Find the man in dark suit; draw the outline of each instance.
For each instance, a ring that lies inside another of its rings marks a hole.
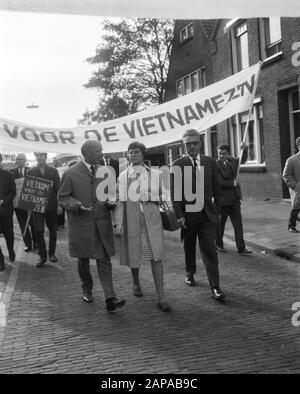
[[[60,179],[57,169],[46,164],[47,158],[47,153],[34,153],[37,161],[37,166],[28,171],[28,175],[53,181],[50,196],[45,214],[33,212],[33,220],[36,238],[40,259],[37,265],[38,268],[43,267],[47,261],[47,253],[45,239],[44,240],[45,221],[49,231],[49,246],[48,253],[50,262],[56,262],[57,258],[55,255],[57,236],[57,207],[58,209],[57,195],[59,187]]]
[[[237,250],[240,255],[247,255],[253,252],[246,249],[243,234],[243,229],[241,211],[241,199],[242,199],[240,186],[236,180],[239,163],[239,158],[234,158],[229,156],[229,149],[228,145],[221,145],[217,147],[218,156],[217,163],[219,181],[221,188],[221,220],[218,227],[217,238],[217,251],[224,252],[228,251],[224,247],[223,240],[224,230],[228,216],[230,217],[234,230]],[[243,142],[240,147],[243,151],[241,162],[242,165],[246,161],[247,155],[247,147]]]
[[[111,218],[111,214],[106,202],[98,200],[96,196],[97,184],[96,174],[100,160],[102,157],[102,144],[96,140],[88,139],[83,144],[81,150],[83,157],[81,161],[64,172],[62,179],[58,196],[60,206],[66,209],[68,218],[69,228],[68,234],[69,238],[69,247],[71,257],[77,258],[78,273],[82,282],[82,287],[83,293],[82,297],[84,302],[89,303],[93,302],[92,288],[93,290],[93,281],[90,270],[90,259],[96,259],[98,274],[103,289],[106,301],[106,308],[108,312],[112,312],[125,305],[125,300],[121,300],[116,297],[113,285],[111,257],[114,253],[114,238]]]
[[[33,222],[33,218],[31,218],[30,223],[24,236],[23,234],[28,216],[28,212],[26,210],[15,207],[15,212],[21,231],[23,239],[25,245],[24,252],[29,252],[37,246],[35,240],[35,236]],[[16,167],[11,170],[15,180],[20,179],[24,179],[29,169],[26,165],[26,157],[24,153],[19,153],[16,157],[16,162],[15,160]]]
[[[183,139],[187,154],[173,162],[172,169],[172,184],[171,192],[174,210],[179,221],[182,227],[181,234],[185,256],[186,274],[185,283],[190,286],[195,286],[194,274],[196,273],[196,243],[198,238],[201,253],[211,289],[211,294],[214,299],[221,301],[225,299],[225,294],[220,290],[219,281],[218,258],[215,244],[219,210],[220,206],[220,193],[216,162],[213,158],[200,154],[201,144],[200,134],[195,130],[191,129],[184,132]],[[203,204],[197,204],[197,198],[192,202],[185,197],[190,193],[197,193],[197,190],[203,193]],[[181,179],[176,181],[176,167],[181,170]],[[176,196],[176,190],[182,186],[182,196]],[[201,171],[204,177],[204,189],[200,183]]]
[[[104,155],[102,159],[101,159],[99,164],[102,165],[104,165],[108,167],[112,167],[115,172],[116,176],[116,179],[118,179],[119,175],[119,162],[116,160],[112,159],[110,155],[106,154],[107,155]]]
[[[12,174],[8,171],[0,167],[0,226],[6,241],[7,248],[9,253],[9,258],[11,262],[15,261],[14,243],[13,220],[13,200],[16,194],[16,188],[14,178]],[[5,267],[4,261],[4,257],[0,246],[0,271],[3,271]],[[0,162],[2,162],[2,156],[0,153]]]

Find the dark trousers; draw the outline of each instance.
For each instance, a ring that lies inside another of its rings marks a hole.
[[[300,209],[291,209],[290,214],[288,226],[289,228],[292,227],[296,227],[296,223],[298,215],[300,211]]]
[[[187,275],[196,273],[196,247],[197,239],[198,237],[199,246],[203,261],[207,274],[209,282],[211,288],[215,287],[219,287],[218,255],[217,255],[215,242],[217,225],[209,221],[205,213],[199,222],[191,225],[187,225],[187,229],[183,229],[183,244],[184,248],[186,269]]]
[[[243,236],[243,229],[241,211],[241,205],[240,200],[236,200],[232,205],[228,206],[222,206],[221,213],[221,220],[218,226],[217,235],[217,246],[224,248],[223,247],[223,237],[226,223],[228,216],[229,216],[234,229],[235,239],[237,250],[241,250],[245,249],[245,244]]]
[[[98,259],[96,260],[99,279],[103,289],[106,300],[110,298],[114,298],[115,294],[113,286],[112,275],[112,265],[109,256],[102,260]],[[78,272],[82,282],[82,286],[83,292],[91,293],[93,286],[93,280],[90,271],[90,266],[89,259],[85,258],[80,258],[82,259],[78,259]]]
[[[65,223],[65,209],[62,209],[62,213],[57,215],[57,223],[59,227],[64,227]]]
[[[28,215],[28,213],[26,210],[18,209],[18,208],[14,210],[21,230],[23,239],[25,246],[26,246],[31,249],[36,244],[34,228],[33,221],[32,216],[29,222],[29,225],[26,232],[24,236],[23,235]]]
[[[47,254],[46,245],[44,237],[45,225],[45,221],[49,231],[49,256],[55,255],[57,236],[57,211],[46,211],[46,213],[44,214],[33,212],[33,220],[35,231],[36,238],[38,249],[39,254],[42,259],[47,259]]]
[[[14,252],[14,240],[13,221],[13,215],[9,215],[7,216],[0,216],[0,224],[1,230],[4,236],[9,254],[11,256]]]

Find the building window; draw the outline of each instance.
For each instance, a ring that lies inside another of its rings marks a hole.
[[[248,37],[247,22],[242,22],[244,23],[240,24],[234,28],[234,34],[233,38],[234,42],[233,41],[234,60],[236,72],[238,72],[245,68],[249,67],[249,54],[248,41]]]
[[[206,79],[205,68],[204,66],[190,74],[188,74],[181,78],[177,80],[177,87],[176,85],[177,93],[177,97],[179,97],[197,90],[206,86]]]
[[[194,33],[193,29],[193,25],[194,24],[190,23],[182,29],[180,31],[180,42],[181,44],[192,38],[193,38]]]
[[[282,49],[281,25],[281,21],[280,17],[271,17],[269,18],[264,18],[260,20],[260,32],[261,38],[262,58],[265,59],[270,57],[281,53]]]
[[[262,107],[261,103],[254,106],[250,119],[247,138],[246,139],[246,143],[248,147],[248,154],[245,165],[256,165],[265,163],[264,135],[263,132],[263,114]],[[244,138],[248,116],[248,111],[241,113],[236,115],[231,118],[230,125],[230,142],[231,152],[234,157],[239,157],[240,153],[240,145]]]
[[[296,90],[292,90],[289,94],[289,106],[290,135],[291,153],[292,155],[296,153],[298,149],[295,149],[295,140],[299,135],[300,137],[300,113],[299,94],[298,87]]]
[[[167,146],[167,162],[170,167],[175,160],[183,155],[183,146],[182,142],[176,142],[178,143],[171,144]]]

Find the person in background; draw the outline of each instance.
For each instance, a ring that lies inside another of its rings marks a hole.
[[[116,160],[112,159],[110,155],[109,154],[105,154],[102,159],[101,159],[99,164],[102,165],[109,166],[107,167],[112,167],[114,170],[116,175],[116,179],[118,179],[119,175],[119,162]]]
[[[65,209],[58,207],[57,214],[57,231],[62,230],[65,228]],[[53,160],[53,165],[58,171],[61,179],[63,173],[63,169],[60,165],[59,167],[59,161],[57,157],[56,156]]]
[[[133,292],[135,296],[139,297],[143,296],[139,276],[140,269],[142,262],[150,264],[158,298],[157,306],[164,312],[170,312],[171,308],[166,299],[164,291],[163,270],[162,262],[165,248],[163,237],[163,230],[160,212],[158,203],[162,194],[159,188],[159,171],[147,167],[144,162],[146,152],[146,148],[142,143],[134,142],[128,146],[128,156],[131,164],[119,177],[119,200],[115,212],[115,232],[117,236],[121,236],[120,261],[121,265],[125,265],[131,268],[133,283]],[[139,199],[137,200],[126,196],[129,188],[135,187],[139,189]]]
[[[242,197],[240,185],[236,180],[239,163],[239,158],[234,158],[229,155],[229,145],[219,145],[217,148],[218,155],[217,164],[221,194],[221,219],[218,227],[217,236],[217,250],[220,252],[228,252],[224,247],[223,240],[224,230],[228,216],[229,216],[234,230],[237,252],[241,255],[248,255],[253,252],[247,249],[246,250],[243,234],[243,228],[241,210],[241,201]],[[241,162],[242,165],[246,160],[247,156],[247,144],[241,143],[240,147],[243,152]]]
[[[16,187],[13,175],[12,173],[0,167],[0,227],[5,239],[9,255],[10,262],[15,262],[14,240],[13,221],[13,200],[16,194]],[[5,267],[4,257],[0,246],[0,271],[4,271]],[[2,162],[2,156],[0,153],[0,165]]]
[[[36,249],[37,247],[35,236],[33,221],[33,218],[30,219],[29,225],[25,234],[23,235],[28,215],[27,210],[21,209],[15,207],[15,212],[20,228],[23,239],[25,246],[24,251],[29,253],[32,249]],[[25,154],[19,153],[16,157],[15,163],[16,167],[11,170],[15,180],[20,179],[24,179],[27,174],[30,168],[25,165],[27,160]]]
[[[179,158],[173,162],[172,167],[178,166],[181,170],[182,198],[176,197],[176,178],[171,177],[171,195],[174,209],[179,222],[181,225],[181,237],[183,244],[185,257],[186,273],[185,283],[189,286],[195,286],[195,281],[194,276],[196,272],[196,244],[198,239],[203,262],[206,270],[211,290],[211,294],[212,298],[218,301],[223,301],[226,295],[220,290],[219,279],[218,257],[216,249],[216,234],[220,211],[220,188],[216,161],[212,158],[201,154],[201,146],[202,142],[198,130],[190,129],[184,133],[182,138],[187,154]],[[197,200],[190,202],[184,196],[197,192],[197,175],[201,175],[201,171],[204,171],[204,190],[200,188],[200,192],[203,190],[204,205],[201,209],[195,206],[193,212],[190,211],[197,202]],[[191,180],[187,179],[184,173],[188,172],[188,168],[192,169]]]
[[[46,244],[44,236],[45,222],[49,231],[49,243],[48,254],[50,262],[57,262],[57,258],[55,254],[57,238],[57,209],[58,207],[57,196],[60,180],[59,174],[56,168],[46,165],[47,157],[47,153],[34,153],[37,161],[37,166],[36,166],[29,170],[27,174],[31,176],[41,178],[52,181],[53,183],[51,190],[50,196],[45,213],[33,212],[33,221],[35,230],[36,238],[40,259],[36,266],[39,268],[43,267],[47,261],[47,253]]]
[[[292,156],[287,159],[285,165],[283,172],[283,179],[286,184],[289,188],[290,195],[291,199],[291,209],[288,224],[288,231],[292,233],[297,233],[298,231],[296,228],[296,223],[300,210],[300,137],[298,137],[295,142],[298,152]]]
[[[111,219],[111,214],[104,201],[99,201],[96,197],[96,187],[97,185],[95,175],[102,157],[102,144],[96,140],[88,139],[82,145],[81,149],[82,155],[82,160],[69,168],[63,174],[58,195],[59,204],[67,210],[68,224],[69,248],[70,256],[77,259],[78,272],[81,280],[83,293],[82,298],[84,302],[89,303],[93,302],[93,281],[90,270],[90,259],[96,259],[98,274],[104,293],[107,312],[114,312],[118,308],[125,306],[125,301],[116,297],[113,285],[111,256],[115,254],[113,230]]]

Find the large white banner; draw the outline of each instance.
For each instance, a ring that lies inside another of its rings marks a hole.
[[[96,138],[102,143],[104,152],[119,152],[126,151],[129,144],[133,141],[140,141],[148,148],[161,145],[180,140],[184,131],[192,128],[200,131],[219,123],[235,114],[249,109],[253,102],[257,85],[260,67],[260,63],[259,63],[227,78],[192,93],[134,114],[96,125],[60,129],[39,127],[34,126],[15,121],[0,118],[0,146],[4,149],[23,151],[65,153],[79,154],[81,145],[86,138]]]

